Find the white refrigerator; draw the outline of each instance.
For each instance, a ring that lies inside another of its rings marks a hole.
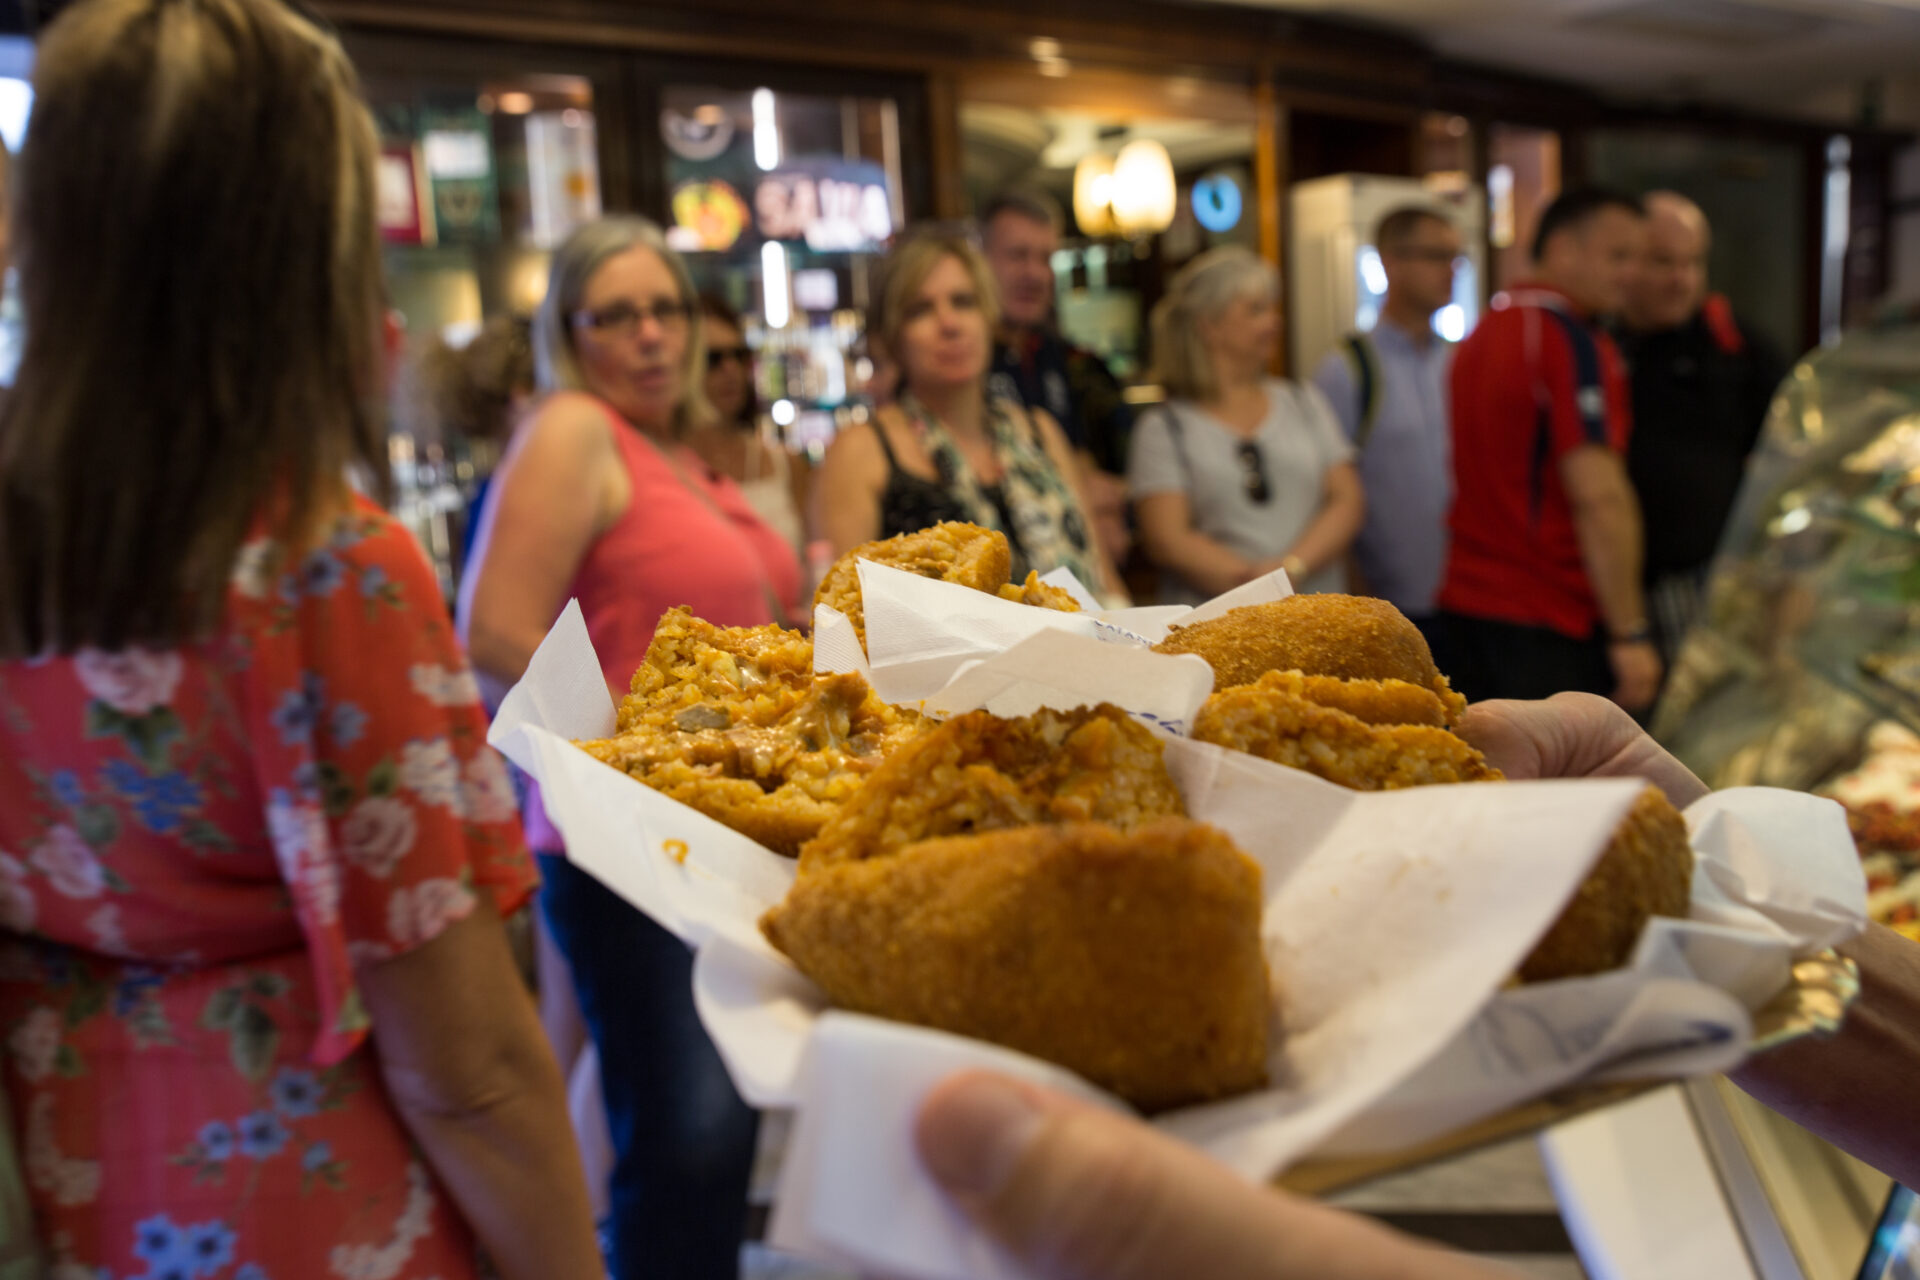
[[[1393,210],[1408,203],[1429,206],[1448,216],[1462,236],[1463,252],[1454,277],[1454,302],[1435,316],[1435,332],[1452,341],[1464,337],[1478,320],[1484,300],[1486,203],[1483,188],[1436,191],[1417,179],[1345,173],[1296,184],[1290,193],[1286,270],[1290,368],[1295,376],[1308,377],[1321,359],[1349,331],[1370,329],[1377,320],[1386,285],[1384,266],[1371,242],[1377,221]]]

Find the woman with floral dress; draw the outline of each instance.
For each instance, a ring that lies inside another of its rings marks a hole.
[[[16,214],[28,348],[0,429],[0,840],[0,1034],[27,1184],[52,1276],[68,1277],[472,1277],[479,1241],[502,1276],[595,1276],[598,1262],[558,1079],[499,925],[534,887],[503,766],[484,744],[485,722],[430,569],[401,527],[346,486],[348,467],[380,486],[385,442],[372,412],[382,365],[373,129],[338,44],[272,0],[82,0],[43,34]]]

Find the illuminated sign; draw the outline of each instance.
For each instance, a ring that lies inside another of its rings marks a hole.
[[[730,184],[718,179],[683,182],[673,192],[670,203],[676,230],[687,234],[672,237],[676,249],[723,252],[733,247],[747,228],[750,216],[744,201]]]
[[[758,232],[767,240],[801,240],[816,252],[858,252],[876,250],[894,231],[892,204],[884,170],[876,164],[835,160],[797,161],[767,174],[754,188],[753,209]]]
[[[1198,179],[1192,188],[1191,203],[1195,217],[1202,227],[1215,234],[1223,234],[1233,229],[1240,221],[1243,209],[1243,196],[1239,185],[1231,175],[1224,173],[1214,173]]]
[[[734,140],[735,128],[726,111],[716,104],[706,104],[686,113],[669,108],[661,112],[661,134],[668,148],[676,155],[692,161],[705,161],[715,159],[724,153]]]

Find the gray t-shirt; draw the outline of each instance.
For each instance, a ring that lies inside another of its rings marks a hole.
[[[1269,410],[1254,435],[1242,438],[1217,418],[1190,402],[1175,400],[1139,416],[1129,452],[1128,485],[1134,499],[1178,490],[1186,493],[1196,530],[1251,560],[1283,556],[1320,511],[1326,496],[1326,474],[1332,467],[1351,460],[1354,453],[1325,397],[1315,387],[1274,379],[1265,384]],[[1239,455],[1243,439],[1253,441],[1267,480],[1268,501],[1258,504],[1249,492],[1246,466]],[[1301,591],[1344,591],[1345,562],[1337,561],[1294,586]],[[1161,591],[1162,603],[1200,604],[1206,596],[1171,574],[1164,576]]]

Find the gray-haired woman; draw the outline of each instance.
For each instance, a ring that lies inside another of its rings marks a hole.
[[[546,399],[516,433],[497,474],[462,593],[458,617],[475,665],[495,695],[518,677],[568,598],[579,600],[610,690],[620,697],[643,660],[661,614],[678,604],[721,626],[755,626],[798,615],[799,565],[787,543],[758,517],[734,482],[709,470],[681,437],[707,414],[700,391],[705,363],[696,298],[684,265],[649,220],[607,218],[577,230],[554,255],[548,292],[533,324],[537,382]],[[732,1277],[736,1272],[755,1131],[754,1114],[739,1101],[693,1009],[688,951],[681,943],[568,862],[536,793],[527,804],[527,840],[541,856],[545,916],[568,962],[597,1048],[616,1161],[609,1188],[616,1277]]]
[[[1267,368],[1280,330],[1277,272],[1246,249],[1222,248],[1200,255],[1179,272],[1152,316],[1156,369],[1169,397],[1167,404],[1140,417],[1131,447],[1128,479],[1144,551],[1162,571],[1162,602],[1196,603],[1282,567],[1300,590],[1339,591],[1345,588],[1345,556],[1364,519],[1364,498],[1349,446],[1325,397],[1311,386],[1268,377]]]

